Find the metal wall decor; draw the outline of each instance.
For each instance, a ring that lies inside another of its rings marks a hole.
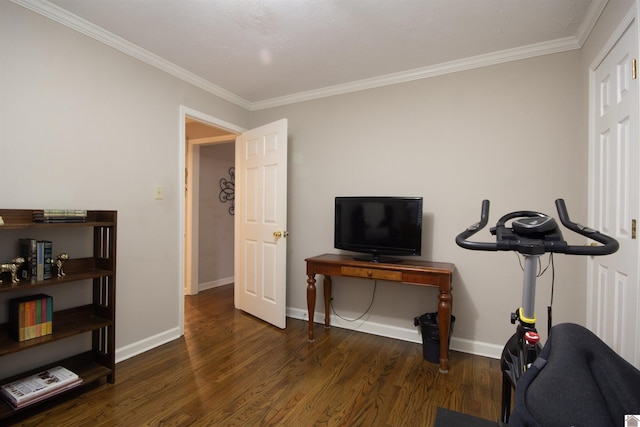
[[[235,169],[234,167],[230,167],[229,170],[230,179],[222,178],[220,180],[220,186],[221,190],[219,194],[219,200],[224,203],[227,202],[231,202],[231,205],[228,210],[230,215],[234,215],[235,211]]]

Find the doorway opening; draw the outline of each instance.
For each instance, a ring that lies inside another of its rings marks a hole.
[[[180,111],[181,134],[180,147],[180,180],[184,185],[181,204],[180,226],[181,234],[180,266],[179,277],[183,278],[179,290],[179,314],[180,335],[184,334],[184,295],[198,294],[201,281],[200,260],[202,256],[200,248],[201,235],[203,228],[200,223],[201,212],[208,204],[215,203],[212,199],[218,200],[219,189],[217,193],[214,188],[219,188],[219,181],[223,175],[217,177],[214,182],[207,182],[207,185],[200,185],[203,168],[201,167],[203,150],[205,155],[204,171],[205,177],[220,173],[209,170],[210,158],[213,154],[215,160],[216,147],[226,147],[221,152],[233,153],[218,163],[224,162],[224,172],[228,177],[229,168],[235,165],[235,137],[245,130],[235,125],[186,107],[181,106]],[[220,281],[206,279],[208,272],[203,273],[208,287],[212,287],[233,279],[233,273]],[[231,234],[225,238],[231,238],[231,248],[233,248],[234,227],[230,226]],[[232,249],[229,263],[233,266],[235,262]],[[219,206],[224,204],[218,201],[218,206],[227,212],[228,206]],[[233,222],[233,218],[224,218],[228,221]]]
[[[287,160],[288,120],[282,119],[248,130],[181,106],[180,111],[180,132],[178,168],[180,185],[185,182],[187,191],[180,191],[179,228],[180,235],[179,266],[178,277],[182,283],[179,287],[179,314],[180,336],[184,335],[184,310],[185,292],[196,293],[198,282],[193,276],[197,270],[193,266],[198,246],[194,241],[199,234],[198,216],[194,204],[200,190],[194,177],[198,175],[199,151],[205,140],[186,140],[186,121],[201,122],[211,127],[227,131],[229,136],[223,135],[207,139],[206,144],[226,142],[231,139],[235,140],[235,153],[234,166],[237,170],[237,211],[234,217],[234,253],[233,257],[234,273],[234,303],[235,307],[281,328],[286,328],[286,266]],[[258,278],[268,280],[259,283]]]
[[[185,242],[189,255],[185,261],[185,293],[191,295],[212,287],[233,283],[233,266],[234,220],[233,213],[235,157],[235,134],[231,134],[227,131],[187,117],[185,121],[185,129],[187,145],[187,161],[185,190],[187,202],[185,206],[187,220],[191,222],[190,232],[186,233]]]

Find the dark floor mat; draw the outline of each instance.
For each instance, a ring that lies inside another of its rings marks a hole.
[[[442,408],[438,406],[435,420],[434,427],[498,427],[498,421],[491,421]]]

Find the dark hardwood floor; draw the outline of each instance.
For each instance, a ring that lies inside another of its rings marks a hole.
[[[234,309],[232,285],[228,285],[186,297],[184,337],[118,364],[115,385],[106,384],[22,420],[16,425],[37,426],[380,426],[433,426],[437,406],[496,421],[500,414],[501,375],[498,360],[451,351],[449,374],[439,374],[437,365],[423,360],[421,345],[337,328],[325,329],[317,324],[315,343],[307,343],[307,322],[287,318],[287,329],[281,330]]]

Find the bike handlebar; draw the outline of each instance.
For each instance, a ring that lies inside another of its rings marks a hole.
[[[485,227],[488,221],[490,201],[482,200],[481,217],[479,222],[471,225],[456,237],[456,243],[465,249],[487,251],[517,251],[523,253],[539,254],[545,252],[560,253],[576,255],[607,255],[616,252],[620,246],[616,240],[593,229],[578,224],[571,221],[563,199],[557,199],[555,203],[561,223],[567,228],[572,231],[602,244],[602,246],[569,245],[562,239],[561,234],[557,233],[558,239],[552,240],[547,240],[540,238],[523,237],[513,233],[505,233],[505,230],[512,231],[505,226],[506,220],[522,217],[547,217],[539,212],[525,211],[513,212],[501,217],[492,233],[497,235],[496,242],[475,242],[467,240]],[[507,238],[501,238],[508,234]]]
[[[485,227],[488,222],[490,201],[485,199],[482,202],[480,221],[470,226],[456,237],[456,243],[460,246],[466,249],[489,251],[497,251],[497,243],[488,243],[474,242],[467,240],[467,239],[475,234]]]
[[[568,214],[565,203],[563,199],[557,199],[555,203],[561,223],[567,228],[590,239],[594,240],[602,244],[604,246],[569,246],[572,252],[564,252],[569,254],[584,255],[606,255],[611,254],[617,251],[619,247],[618,241],[611,237],[601,233],[594,229],[580,225],[571,221]]]

